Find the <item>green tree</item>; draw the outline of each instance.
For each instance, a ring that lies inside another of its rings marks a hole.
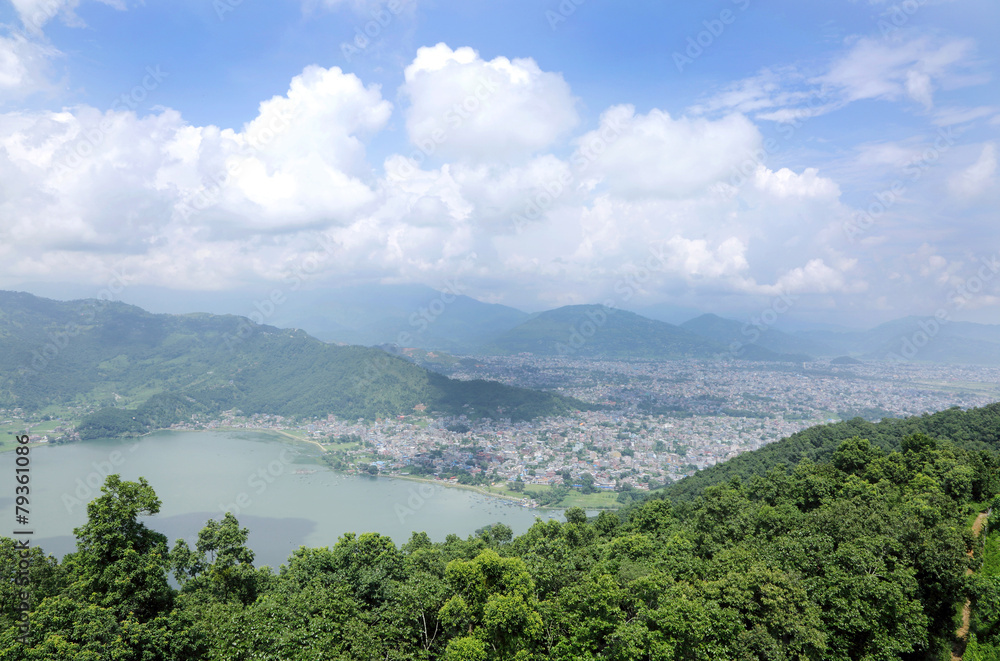
[[[523,561],[518,558],[500,556],[488,548],[471,561],[455,560],[449,563],[446,569],[445,578],[454,595],[445,603],[440,612],[440,619],[455,632],[465,632],[483,641],[501,658],[510,658],[520,650],[525,648],[542,632],[542,621],[537,609],[533,581]]]
[[[235,599],[245,604],[250,603],[256,599],[259,587],[270,575],[268,571],[255,571],[253,566],[254,552],[246,546],[248,530],[240,527],[237,519],[231,512],[226,512],[221,522],[210,519],[199,533],[195,551],[191,550],[184,540],[177,540],[171,554],[171,560],[176,578],[186,592],[202,592],[212,599],[223,601]]]
[[[165,536],[148,528],[138,517],[159,513],[161,502],[144,477],[137,482],[123,481],[116,473],[107,477],[101,490],[102,494],[87,505],[88,522],[74,530],[77,540],[77,550],[64,559],[71,585],[70,590],[77,598],[114,610],[120,621],[131,613],[140,621],[147,621],[171,608],[174,594],[167,581],[166,572],[170,567]]]

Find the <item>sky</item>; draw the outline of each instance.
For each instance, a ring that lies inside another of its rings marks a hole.
[[[713,0],[695,3],[606,0],[145,0],[0,0],[0,288],[71,298],[144,291],[280,293],[373,283],[451,287],[480,300],[535,311],[586,302],[625,308],[676,306],[738,317],[773,309],[796,321],[866,327],[911,314],[1000,324],[1000,175],[998,171],[1000,8],[994,0],[827,0]]]

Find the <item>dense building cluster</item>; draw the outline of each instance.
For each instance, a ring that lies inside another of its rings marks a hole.
[[[464,472],[490,482],[521,481],[526,484],[577,485],[588,475],[597,489],[613,489],[628,485],[641,489],[669,482],[814,425],[854,417],[908,416],[955,407],[983,406],[996,398],[985,393],[1000,380],[1000,369],[963,366],[870,363],[844,366],[818,362],[799,365],[736,362],[686,361],[656,363],[572,360],[517,356],[508,358],[483,358],[456,376],[463,378],[492,378],[514,385],[547,388],[605,408],[527,422],[459,417],[429,418],[419,414],[375,421],[346,421],[330,416],[303,424],[278,416],[227,414],[199,425],[204,428],[300,429],[318,442],[340,448],[347,470],[375,468],[384,475],[417,472],[449,476]]]

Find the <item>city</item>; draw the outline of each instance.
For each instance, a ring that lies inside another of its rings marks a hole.
[[[524,422],[456,417],[431,418],[419,411],[393,419],[344,421],[331,416],[303,423],[279,416],[249,415],[230,411],[218,419],[176,425],[178,429],[250,429],[300,432],[329,451],[333,465],[345,471],[376,471],[384,475],[423,474],[459,481],[458,474],[466,473],[478,483],[521,482],[527,485],[580,485],[584,475],[593,477],[593,489],[621,489],[625,484],[641,491],[675,481],[696,471],[813,426],[858,416],[870,419],[918,415],[955,407],[972,408],[995,401],[1000,369],[970,366],[876,363],[842,365],[820,362],[799,365],[691,360],[657,363],[594,361],[519,356],[506,358],[475,358],[476,367],[452,374],[461,379],[491,378],[513,385],[549,389],[601,407],[572,415]]]

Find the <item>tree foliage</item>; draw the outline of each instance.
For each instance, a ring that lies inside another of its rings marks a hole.
[[[13,562],[5,562],[0,659],[353,659],[542,661],[733,659],[743,661],[909,660],[935,658],[951,649],[956,605],[971,597],[973,612],[967,658],[992,659],[1000,647],[1000,541],[993,531],[979,550],[965,525],[974,498],[998,478],[993,456],[927,435],[905,435],[894,452],[864,438],[847,438],[823,461],[804,460],[793,468],[710,486],[698,497],[673,503],[662,498],[589,519],[581,509],[568,509],[565,523],[538,520],[525,534],[515,537],[505,525],[488,526],[464,540],[452,534],[440,544],[417,532],[401,547],[380,533],[345,534],[331,547],[297,549],[277,572],[254,567],[246,531],[232,514],[207,522],[193,549],[180,540],[168,554],[165,539],[139,520],[158,511],[160,503],[150,485],[109,476],[101,495],[88,506],[88,522],[76,530],[78,549],[59,563],[34,549],[29,588],[33,596],[28,647],[18,642],[17,614],[5,599],[13,597]],[[0,556],[12,561],[14,543],[3,539]],[[172,589],[165,578],[172,569],[181,589]]]

